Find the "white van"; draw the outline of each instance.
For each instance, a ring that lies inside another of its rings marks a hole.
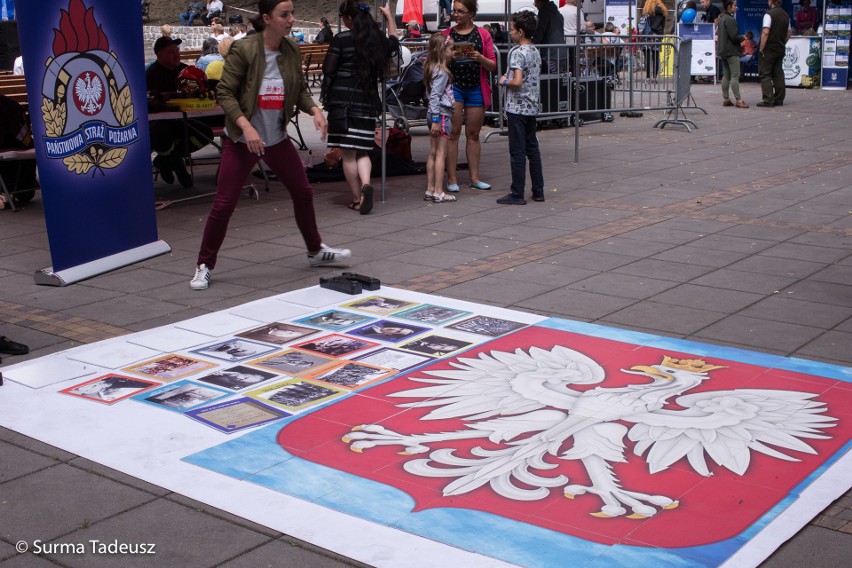
[[[478,0],[478,11],[474,21],[479,25],[483,25],[494,22],[506,24],[509,15],[522,9],[530,9],[535,13],[534,0]],[[421,2],[425,26],[428,31],[436,31],[441,23],[440,0],[397,0],[396,9],[396,21],[401,30],[407,22],[403,22],[403,15],[406,2]],[[583,11],[587,18],[598,24],[603,23],[604,0],[587,0],[581,4]],[[559,6],[558,0],[554,0],[555,5]]]

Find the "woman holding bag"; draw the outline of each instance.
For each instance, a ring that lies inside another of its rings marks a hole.
[[[291,196],[296,222],[307,247],[310,266],[341,265],[352,255],[348,249],[334,249],[323,244],[317,227],[312,191],[302,162],[287,134],[286,128],[297,108],[313,116],[314,126],[325,139],[327,124],[321,110],[308,94],[301,68],[301,57],[298,46],[289,37],[295,19],[293,0],[259,0],[258,15],[252,22],[258,33],[233,43],[226,61],[222,77],[217,87],[217,99],[225,112],[226,132],[223,142],[216,197],[206,223],[191,288],[197,290],[206,289],[230,220],[239,198],[244,182],[261,157],[284,184]]]

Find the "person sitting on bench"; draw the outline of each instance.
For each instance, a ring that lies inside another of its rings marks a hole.
[[[205,24],[209,25],[214,17],[219,17],[224,9],[223,2],[220,0],[208,0],[206,7],[206,13],[203,17]]]

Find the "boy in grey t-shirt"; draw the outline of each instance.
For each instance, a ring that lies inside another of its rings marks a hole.
[[[496,200],[500,204],[524,205],[525,167],[528,158],[532,188],[533,201],[544,201],[544,186],[541,157],[536,132],[536,117],[539,111],[539,90],[541,59],[539,51],[532,43],[532,36],[536,28],[536,18],[530,11],[521,11],[512,15],[509,33],[512,41],[519,46],[510,51],[508,59],[508,72],[500,78],[499,84],[506,87],[506,110],[508,122],[510,158],[512,179],[511,193]]]

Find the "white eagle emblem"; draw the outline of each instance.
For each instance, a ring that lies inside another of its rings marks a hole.
[[[836,419],[825,415],[825,403],[811,400],[816,394],[786,390],[740,389],[682,394],[708,380],[710,371],[723,368],[698,360],[664,358],[660,365],[634,366],[621,372],[648,377],[652,382],[611,388],[598,386],[581,392],[571,386],[601,384],[606,371],[589,357],[560,345],[549,350],[533,347],[526,351],[480,353],[477,358],[459,358],[448,370],[426,371],[432,377],[411,379],[433,385],[394,393],[389,396],[421,399],[398,406],[411,408],[436,407],[420,420],[463,419],[467,428],[459,431],[404,435],[375,424],[357,426],[342,439],[355,452],[382,445],[402,445],[404,455],[429,453],[427,458],[410,460],[403,465],[406,472],[423,477],[456,478],[442,489],[445,496],[464,494],[487,484],[499,495],[515,500],[534,501],[549,497],[551,488],[559,487],[566,498],[593,493],[603,502],[595,516],[609,518],[624,516],[641,519],[678,506],[679,502],[663,495],[653,495],[624,489],[613,471],[612,463],[625,462],[625,436],[634,443],[633,453],[647,461],[651,475],[667,468],[683,458],[702,476],[712,475],[705,456],[740,476],[747,472],[752,451],[786,461],[800,461],[784,451],[817,454],[803,439],[827,439],[822,430],[833,426]],[[554,460],[580,460],[592,482],[590,486],[570,484],[567,475],[541,475],[560,467]],[[488,440],[499,447],[473,446],[469,456],[456,455],[454,448],[431,449],[428,444],[479,438]],[[670,400],[682,409],[665,408]]]
[[[103,87],[103,83],[97,75],[88,72],[83,76],[77,78],[74,87],[75,95],[78,101],[82,103],[79,107],[81,111],[94,116],[102,107]]]

